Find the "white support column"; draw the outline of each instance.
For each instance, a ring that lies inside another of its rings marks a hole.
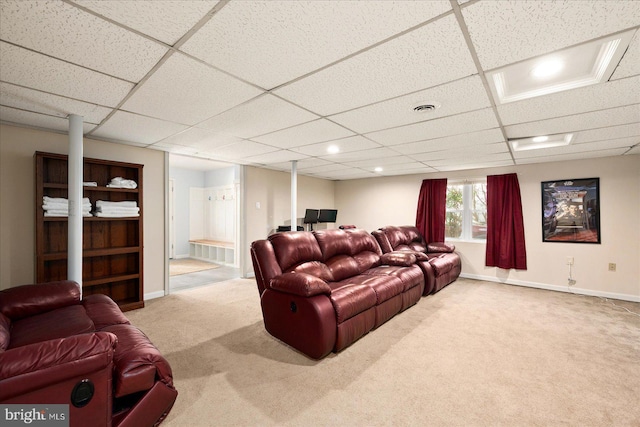
[[[69,117],[69,145],[68,168],[68,203],[69,207],[68,224],[68,267],[67,278],[80,284],[80,292],[82,298],[82,243],[83,221],[82,210],[83,186],[83,117],[71,114]]]
[[[297,169],[297,161],[293,159],[291,167],[291,231],[297,231]]]

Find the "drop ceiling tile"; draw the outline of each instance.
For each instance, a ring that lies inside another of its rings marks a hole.
[[[476,145],[500,142],[505,142],[502,133],[498,128],[492,129],[440,138],[393,146],[393,149],[403,154],[415,154],[436,151],[441,151],[445,149],[453,149],[467,147],[472,147]]]
[[[123,104],[122,109],[166,120],[193,125],[244,102],[260,94],[259,90],[181,54],[175,53]]]
[[[62,61],[5,43],[0,41],[0,80],[17,85],[29,87],[34,89],[104,106],[115,107],[128,93],[133,88],[133,84]]]
[[[474,163],[468,164],[460,164],[454,165],[442,166],[435,168],[437,171],[446,172],[450,171],[467,170],[480,169],[501,167],[512,166],[515,164],[512,160],[503,160],[501,161],[479,161]]]
[[[275,93],[300,105],[322,115],[330,115],[411,92],[431,87],[478,73],[453,14],[449,15],[413,31],[274,91]]]
[[[619,107],[636,103],[640,100],[640,76],[623,79],[553,94],[497,106],[497,109],[504,125],[547,119],[562,116],[567,116],[589,112],[597,110]]]
[[[252,140],[277,147],[282,148],[289,148],[333,140],[353,135],[354,133],[325,119],[320,119],[292,127],[254,138]]]
[[[201,158],[195,157],[170,154],[169,161],[170,168],[176,168],[203,171],[203,172],[220,169],[233,167],[232,164],[221,162],[217,162]]]
[[[509,138],[519,138],[537,135],[547,135],[591,129],[604,128],[613,126],[640,122],[640,104],[635,104],[622,107],[612,108],[569,116],[549,119],[540,121],[505,126],[506,133]]]
[[[297,169],[299,172],[306,171],[312,168],[319,167],[327,165],[332,165],[333,163],[322,159],[311,157],[306,157],[308,158],[301,159],[297,161]],[[272,167],[276,167],[286,170],[291,170],[291,161],[286,161],[288,162],[273,163],[268,166]]]
[[[321,174],[329,172],[342,171],[353,169],[350,167],[342,164],[334,163],[327,162],[327,164],[320,166],[312,167],[304,169],[304,172],[310,174]]]
[[[461,10],[480,61],[484,69],[489,69],[558,50],[576,44],[626,29],[638,25],[638,5],[632,1],[537,1],[506,0],[502,1],[479,1]]]
[[[162,142],[170,144],[176,144],[187,147],[191,147],[199,149],[209,149],[223,146],[243,141],[242,139],[232,136],[224,134],[221,134],[211,130],[192,127],[179,133],[173,134],[162,141]]]
[[[517,160],[521,159],[539,157],[550,157],[574,154],[594,152],[615,149],[622,149],[627,150],[640,142],[639,137],[632,137],[630,138],[625,138],[605,140],[576,144],[572,144],[568,146],[557,147],[535,150],[515,151],[514,156]]]
[[[605,128],[595,129],[576,132],[575,137],[575,143],[580,144],[590,142],[601,141],[625,138],[636,137],[640,137],[640,115],[637,123],[617,126],[612,126]]]
[[[497,128],[498,124],[497,120],[491,108],[480,110],[422,122],[404,126],[366,134],[367,137],[386,146],[394,146],[400,144],[442,137],[488,129]]]
[[[628,151],[623,154],[627,155],[640,155],[640,144],[633,146],[629,151]]]
[[[495,160],[511,159],[507,145],[502,143],[480,145],[461,149],[448,149],[440,151],[436,151],[409,156],[418,161],[424,162],[433,167],[437,162],[442,163],[461,163],[473,161],[474,159],[495,158]]]
[[[373,159],[359,160],[344,162],[343,164],[351,167],[368,168],[377,167],[375,166],[385,167],[393,165],[399,165],[400,168],[404,164],[410,164],[414,162],[411,158],[404,156],[397,156],[392,157],[388,157]]]
[[[371,178],[379,176],[376,173],[357,169],[350,169],[345,171],[335,172],[330,172],[324,175],[327,178],[331,180],[361,179],[364,178]]]
[[[69,123],[68,119],[59,117],[26,111],[4,106],[0,106],[0,121],[10,123],[31,127],[47,129],[68,133],[69,127]],[[83,123],[83,133],[85,134],[91,131],[95,126],[95,124],[87,123]]]
[[[382,148],[377,148],[365,150],[330,154],[319,158],[334,162],[345,162],[372,159],[377,159],[393,157],[398,155],[398,153],[386,147],[380,147]]]
[[[197,149],[190,147],[185,147],[177,144],[173,144],[160,142],[148,146],[145,148],[156,149],[154,150],[165,151],[174,154],[178,154],[188,156],[194,156],[198,153]]]
[[[145,76],[168,50],[161,45],[79,9],[63,1],[13,1],[9,0],[0,2],[0,38],[11,43],[97,71],[133,82],[137,82]]]
[[[426,163],[430,166],[437,169],[447,166],[459,166],[469,164],[474,164],[490,162],[494,163],[497,162],[512,162],[512,158],[509,153],[501,152],[493,154],[479,153],[472,156],[460,156],[459,153],[450,153],[452,154],[445,153],[441,159],[431,160],[425,160],[424,163]]]
[[[615,80],[640,74],[640,33],[637,30],[626,52],[611,77],[611,80]]]
[[[266,89],[270,89],[322,67],[452,9],[448,1],[439,0],[427,2],[393,2],[375,1],[361,2],[271,1],[231,2],[219,11],[209,22],[184,44],[182,50],[220,68]]]
[[[268,164],[284,162],[295,160],[300,160],[308,157],[303,154],[287,150],[280,150],[255,156],[246,157],[245,160],[251,163],[258,164]]]
[[[520,165],[525,164],[530,164],[565,161],[570,160],[580,160],[592,158],[597,158],[623,155],[629,148],[616,148],[618,149],[613,149],[597,151],[582,152],[566,154],[561,154],[550,156],[545,156],[525,158],[521,158],[517,159],[516,164]]]
[[[270,94],[265,94],[220,114],[197,125],[202,128],[213,129],[222,133],[226,133],[243,138],[251,138],[303,123],[318,119],[318,116]]]
[[[436,169],[423,165],[421,167],[404,169],[390,170],[385,170],[379,173],[379,175],[386,176],[412,175],[419,174],[433,173],[438,171]]]
[[[209,151],[220,159],[238,161],[242,161],[243,159],[251,156],[255,156],[276,151],[279,149],[269,146],[251,141],[242,141],[225,146]]]
[[[6,83],[0,82],[0,104],[2,105],[43,114],[65,118],[70,114],[75,114],[83,117],[84,122],[88,123],[99,124],[112,110],[108,108],[63,97]]]
[[[151,144],[161,140],[169,136],[187,129],[185,125],[160,120],[122,111],[118,111],[91,134],[94,136],[114,140],[135,142],[143,144]]]
[[[341,124],[359,133],[364,133],[438,118],[469,111],[490,107],[491,104],[480,77],[476,75],[453,82],[374,104],[329,117],[331,120]],[[418,112],[414,111],[415,106],[425,104],[436,104],[440,106],[435,110]]]
[[[169,45],[173,45],[217,4],[219,0],[146,1],[121,1],[85,0],[73,0],[73,2],[105,17],[148,35]]]
[[[342,153],[347,152],[356,151],[374,148],[379,148],[380,144],[371,141],[361,136],[357,135],[358,136],[349,137],[337,140],[327,141],[329,142],[319,143],[293,148],[291,150],[313,156],[317,156],[328,155],[328,148],[332,146],[337,146]]]

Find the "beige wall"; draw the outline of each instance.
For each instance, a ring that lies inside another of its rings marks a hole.
[[[336,206],[344,223],[352,223],[370,231],[386,225],[415,224],[415,219],[418,195],[422,179],[428,178],[469,179],[494,174],[518,172],[523,204],[528,267],[526,271],[507,270],[485,267],[485,244],[479,243],[455,242],[463,261],[463,275],[470,277],[557,290],[567,290],[568,268],[565,262],[568,255],[576,258],[572,276],[577,282],[574,289],[583,293],[640,301],[640,156],[632,156],[528,165],[480,170],[344,181],[336,182]],[[541,181],[591,177],[600,177],[601,229],[601,244],[543,243],[541,236]],[[617,272],[608,272],[609,262],[617,263]]]
[[[253,270],[249,254],[249,248],[252,241],[266,238],[270,234],[280,225],[290,225],[291,207],[291,177],[290,173],[246,166],[244,170],[245,206],[245,260],[244,275],[251,275]],[[305,208],[334,208],[335,202],[335,183],[332,181],[297,175],[297,216],[299,223],[304,216]],[[337,219],[342,223],[340,211]],[[329,223],[328,227],[335,226]],[[257,203],[261,204],[259,209]]]
[[[35,151],[39,151],[68,154],[68,135],[9,126],[0,124],[0,289],[22,284],[33,283],[35,279],[35,164],[33,156]],[[144,293],[157,295],[164,291],[164,271],[165,267],[164,188],[164,152],[98,141],[84,138],[84,156],[87,157],[143,164],[144,194]]]

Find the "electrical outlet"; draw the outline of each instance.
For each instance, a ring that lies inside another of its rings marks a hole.
[[[608,266],[608,270],[614,272],[616,271],[616,264],[614,263],[609,263]]]
[[[574,257],[568,256],[566,258],[566,264],[569,265],[573,265],[574,263]]]

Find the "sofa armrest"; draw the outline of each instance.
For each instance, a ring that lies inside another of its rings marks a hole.
[[[455,245],[442,242],[435,242],[433,243],[429,243],[427,246],[427,253],[450,253],[454,252],[455,248]]]
[[[97,332],[50,340],[14,348],[0,353],[0,402],[36,390],[45,388],[53,384],[59,383],[71,378],[95,372],[111,365],[117,340],[114,334],[106,332]]]
[[[7,289],[0,292],[0,312],[13,321],[71,305],[80,303],[80,291],[79,286],[76,282],[70,281],[59,281],[39,284],[27,285],[19,286]]]
[[[270,283],[270,288],[279,291],[305,297],[323,294],[330,295],[332,290],[326,282],[319,278],[305,273],[291,272],[283,274],[272,279]]]
[[[383,254],[380,259],[381,259],[382,264],[386,265],[397,266],[403,266],[407,267],[416,264],[416,256],[412,253],[404,251],[396,251]]]

